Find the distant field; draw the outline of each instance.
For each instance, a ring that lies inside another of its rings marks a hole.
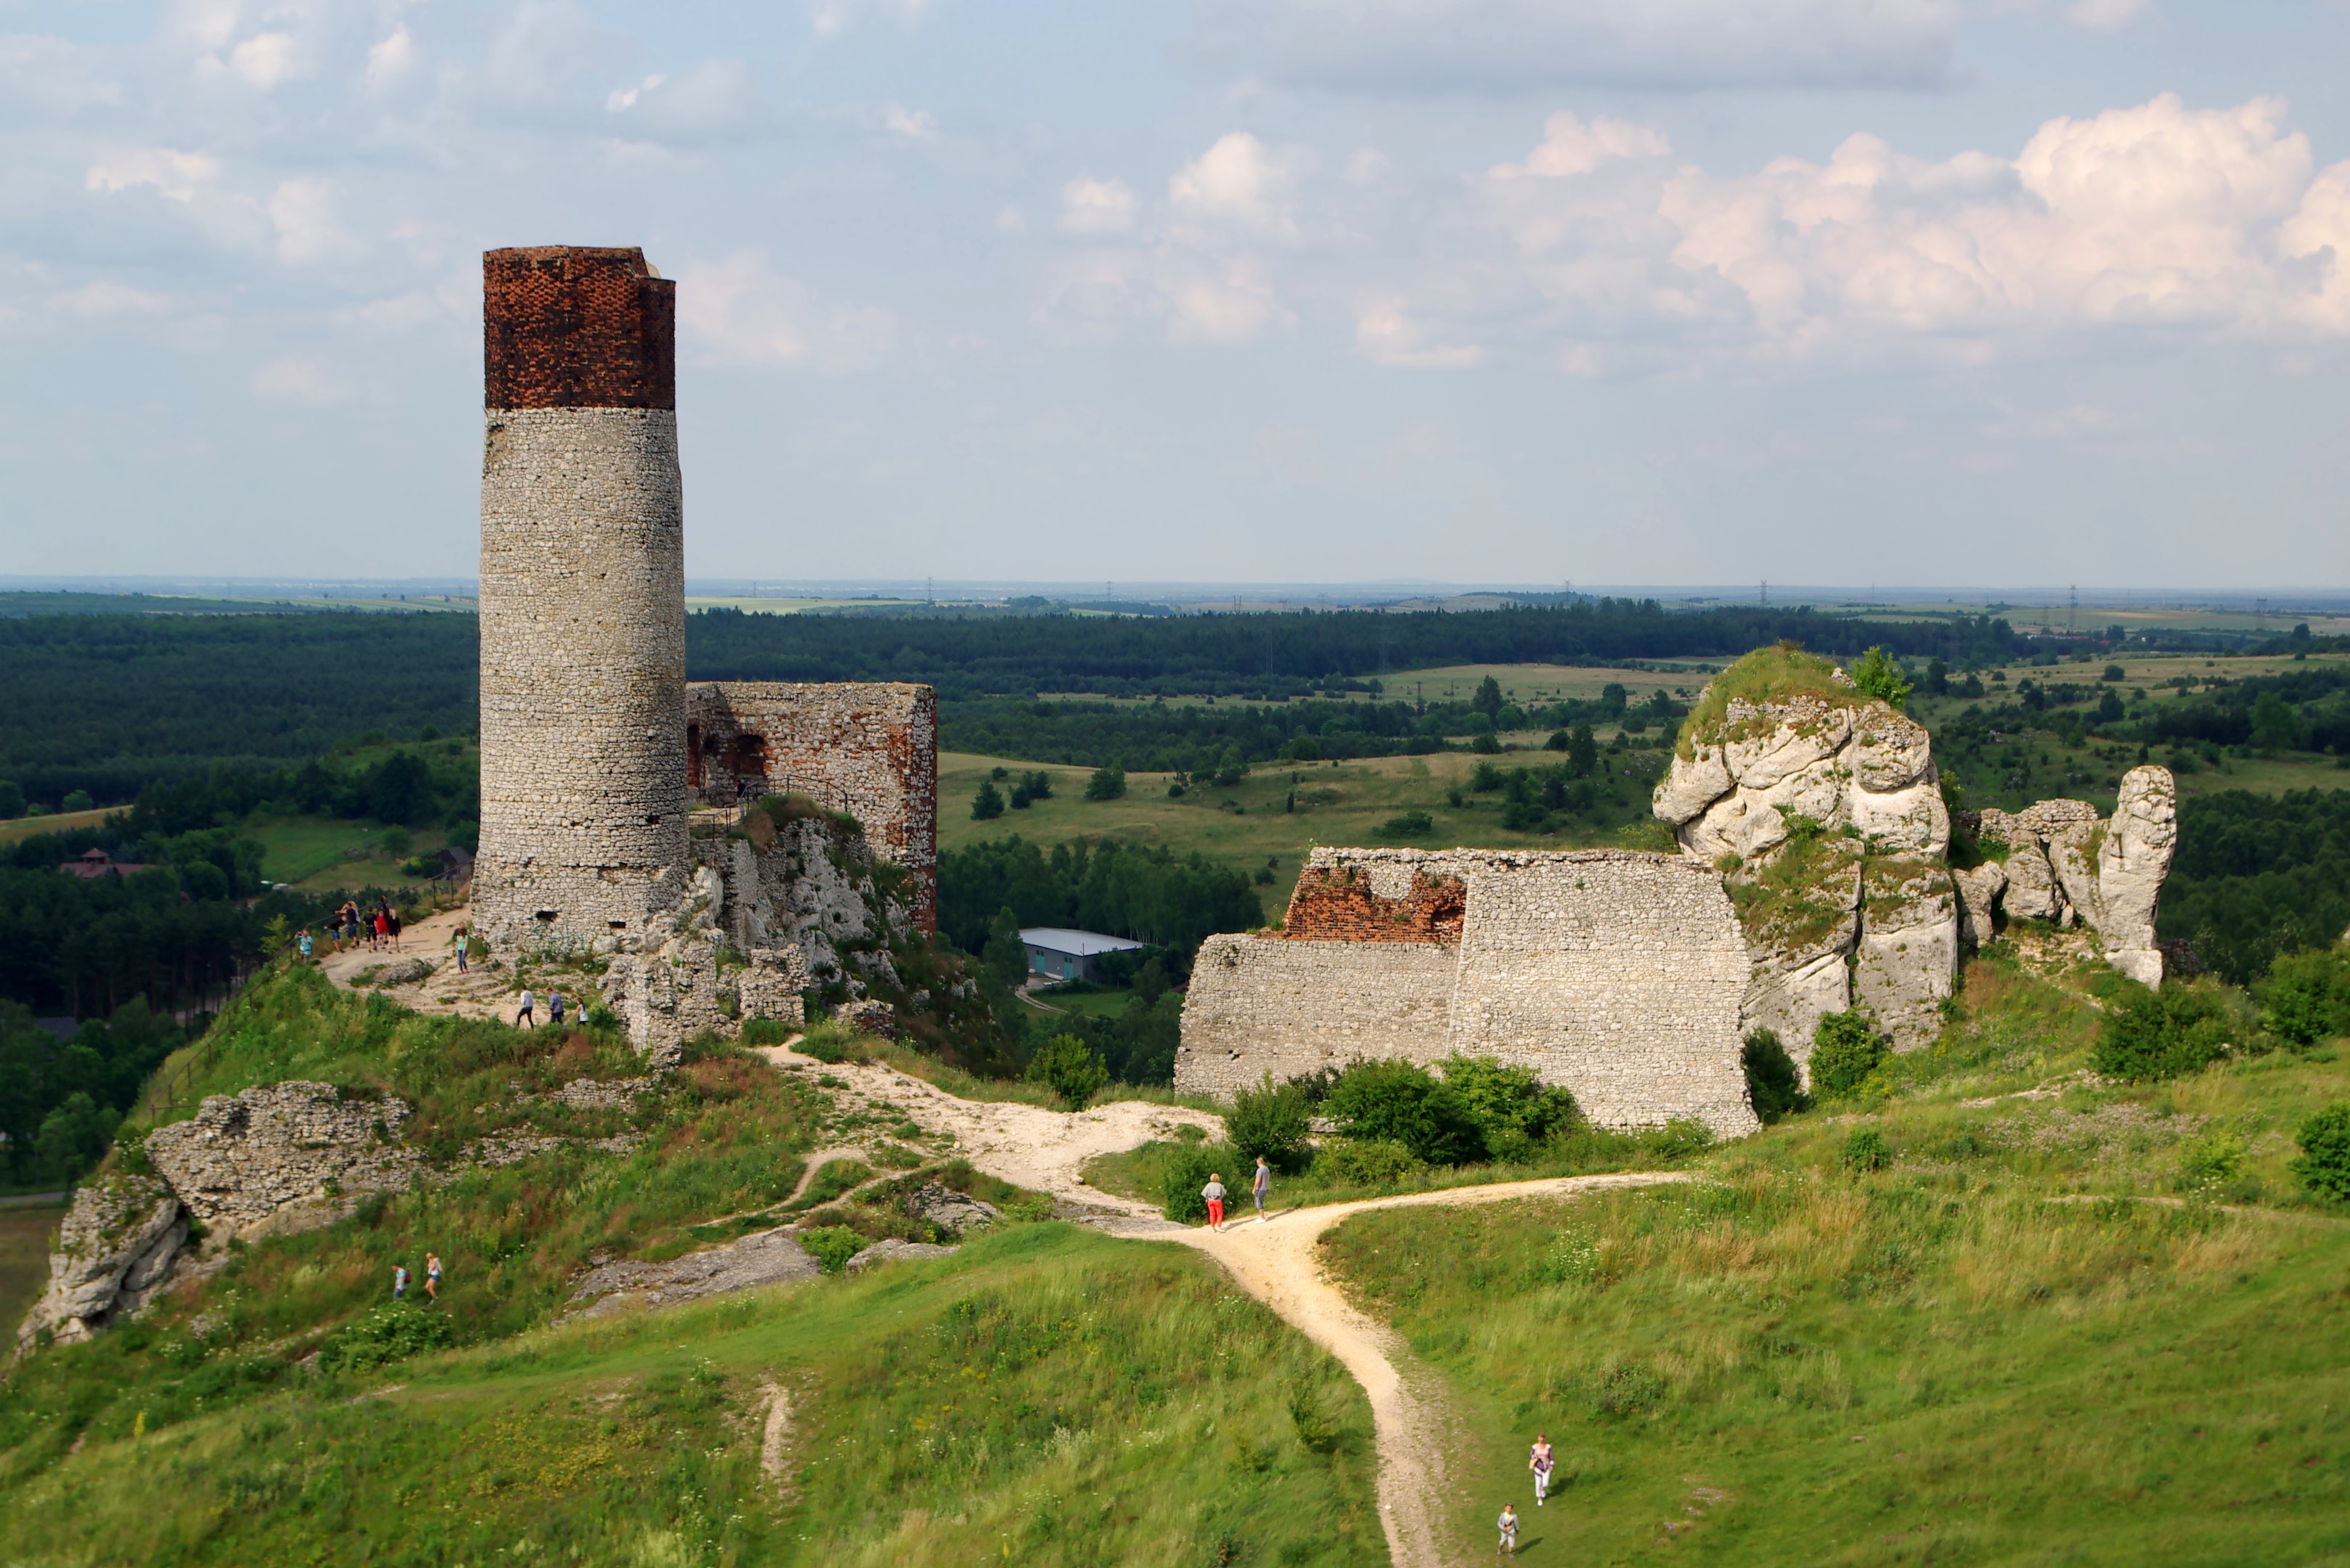
[[[0,1209],[0,1324],[16,1324],[45,1287],[48,1272],[48,1244],[65,1211],[62,1207],[45,1207]]]
[[[102,807],[87,811],[22,817],[0,823],[0,844],[11,843],[39,835],[99,825],[112,811],[120,811],[121,807]]]

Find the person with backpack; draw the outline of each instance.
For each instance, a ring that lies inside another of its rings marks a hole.
[[[1223,1208],[1226,1190],[1222,1184],[1218,1173],[1211,1172],[1208,1181],[1201,1190],[1201,1196],[1205,1201],[1209,1218],[1209,1229],[1220,1232],[1223,1228]]]

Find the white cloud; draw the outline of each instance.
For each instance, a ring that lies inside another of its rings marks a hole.
[[[1966,363],[2083,329],[2148,327],[2230,337],[2350,330],[2350,164],[2314,176],[2307,138],[2285,131],[2277,100],[2199,111],[2167,94],[2142,106],[2047,121],[2012,160],[1970,151],[1935,162],[1903,156],[1875,136],[1852,135],[1822,164],[1782,157],[1752,175],[1720,176],[1673,161],[1661,132],[1624,122],[1555,115],[1528,157],[1488,171],[1461,222],[1466,255],[1423,280],[1423,292],[1484,317],[1513,311],[1573,344],[1676,341],[1687,351],[1803,357],[1908,352]],[[1415,299],[1413,307],[1441,335],[1438,306]]]
[[[362,77],[363,85],[371,92],[381,92],[397,84],[410,74],[416,62],[417,53],[413,36],[403,23],[369,47],[367,66]]]
[[[351,392],[317,358],[297,356],[278,358],[255,368],[250,379],[254,395],[265,400],[310,406],[324,406],[347,401]]]
[[[267,203],[267,211],[276,234],[276,247],[280,259],[291,264],[302,265],[321,260],[348,249],[351,242],[337,218],[337,191],[333,181],[321,178],[297,178],[281,182]]]
[[[1177,341],[1195,340],[1229,344],[1250,340],[1269,328],[1295,326],[1296,317],[1277,298],[1262,261],[1243,256],[1215,269],[1199,268],[1180,269],[1160,282],[1161,292],[1172,313],[1169,337]]]
[[[759,118],[755,88],[748,65],[741,60],[704,60],[681,74],[655,73],[606,97],[605,109],[620,121],[619,132],[627,138],[669,144],[695,144],[727,139],[752,130]]]
[[[872,18],[908,31],[920,25],[931,7],[931,0],[808,0],[807,8],[813,30],[820,36],[831,37],[841,35]]]
[[[1377,301],[1358,314],[1356,327],[1357,342],[1363,351],[1378,363],[1399,368],[1462,369],[1479,364],[1483,356],[1474,346],[1450,347],[1428,344],[1424,329],[1408,318],[1401,298]]]
[[[237,46],[230,54],[229,67],[248,84],[266,90],[307,73],[295,36],[287,32],[273,31],[258,34]]]
[[[1370,92],[1522,91],[1582,84],[1675,89],[1747,85],[1932,88],[1947,82],[1960,10],[1959,0],[1647,0],[1633,5],[1616,0],[1210,0],[1202,8],[1209,47],[1284,83]]]
[[[776,273],[765,250],[745,248],[714,263],[690,263],[678,273],[679,324],[703,344],[712,361],[754,365],[802,366],[821,370],[840,371],[868,369],[883,359],[894,346],[897,329],[894,316],[883,307],[820,305],[802,284]]]
[[[1006,205],[997,213],[993,224],[1000,233],[1017,235],[1027,233],[1027,223],[1024,215],[1017,206]]]
[[[57,296],[55,308],[70,315],[87,318],[159,315],[170,308],[172,302],[166,296],[108,280],[97,280]]]
[[[1139,203],[1132,191],[1120,179],[1097,180],[1089,176],[1080,176],[1066,182],[1061,190],[1062,214],[1059,225],[1066,234],[1097,235],[1126,234],[1134,228]]]
[[[119,149],[101,154],[85,174],[87,190],[119,192],[149,185],[174,202],[188,202],[203,189],[217,181],[222,171],[219,160],[211,153],[157,147]]]
[[[1299,235],[1294,210],[1296,183],[1313,160],[1303,149],[1271,150],[1251,132],[1233,132],[1220,139],[1199,158],[1178,171],[1170,182],[1170,202],[1180,224],[1199,229],[1234,232],[1259,238],[1294,240]]]
[[[932,140],[938,135],[935,117],[928,111],[910,109],[894,103],[884,104],[882,118],[884,129],[889,133],[906,140],[918,141]]]
[[[2147,0],[2075,0],[2065,11],[2066,19],[2074,26],[2090,31],[2112,33],[2124,30],[2134,25],[2147,10]]]

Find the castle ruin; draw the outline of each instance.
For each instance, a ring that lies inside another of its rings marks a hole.
[[[875,977],[889,971],[888,941],[935,928],[936,711],[930,689],[908,684],[686,683],[681,479],[675,411],[675,288],[634,248],[551,246],[494,250],[484,256],[484,390],[481,580],[481,836],[472,888],[475,930],[496,948],[601,961],[605,995],[640,1048],[665,1053],[702,1028],[730,1032],[749,1015],[799,1021],[805,992],[827,986],[864,996],[851,957]],[[902,869],[885,889],[816,841],[855,818],[856,853]],[[744,805],[773,795],[803,795],[830,819],[771,815],[740,828]]]

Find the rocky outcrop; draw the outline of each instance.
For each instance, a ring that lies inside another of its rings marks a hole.
[[[2108,961],[2146,984],[2160,984],[2166,959],[2155,935],[2155,919],[2161,885],[2168,872],[2177,840],[2176,783],[2167,768],[2140,765],[2122,777],[2113,818],[2104,820],[2086,801],[2044,800],[2017,814],[1992,809],[1965,815],[1960,824],[1986,857],[1981,866],[1960,875],[1968,933],[1977,942],[1989,937],[1995,916],[2050,921],[2061,929],[2082,923],[2096,933]]]
[[[889,1262],[949,1256],[958,1250],[955,1246],[910,1241],[890,1238],[874,1243],[850,1257],[845,1266],[847,1272],[859,1272]]]
[[[182,1203],[222,1240],[241,1232],[289,1233],[334,1221],[365,1193],[404,1189],[422,1168],[420,1154],[399,1139],[412,1107],[396,1098],[348,1098],[332,1084],[297,1080],[245,1089],[236,1096],[208,1096],[193,1118],[155,1128],[144,1141],[148,1158]]]
[[[968,1231],[994,1224],[1000,1217],[999,1211],[991,1204],[935,1183],[927,1183],[905,1201],[908,1212],[951,1235],[960,1236]]]
[[[629,1260],[598,1262],[576,1282],[570,1302],[586,1317],[614,1315],[631,1310],[675,1305],[717,1294],[816,1278],[822,1268],[802,1245],[795,1227],[785,1226],[751,1233],[734,1241],[658,1263]]]
[[[1714,717],[1698,716],[1653,798],[1654,815],[1671,825],[1686,854],[1721,868],[1748,940],[1752,973],[1742,1019],[1746,1029],[1770,1028],[1804,1064],[1820,1016],[1858,1006],[1872,1014],[1899,1049],[1914,1049],[1937,1034],[1962,948],[1991,940],[2001,916],[2089,926],[2117,969],[2157,984],[2164,961],[2154,938],[2155,905],[2176,838],[2175,787],[2167,770],[2143,766],[2126,775],[2110,825],[2084,801],[2047,800],[2019,813],[1972,813],[1958,824],[1981,862],[1957,870],[1949,864],[1952,827],[1925,729],[1822,665],[1804,679],[1820,689],[1765,701],[1729,701]]]
[[[26,1316],[16,1336],[19,1355],[47,1338],[58,1344],[88,1339],[94,1330],[140,1311],[167,1279],[187,1238],[188,1227],[180,1201],[163,1183],[151,1178],[117,1173],[80,1188],[61,1226],[46,1290]]]

